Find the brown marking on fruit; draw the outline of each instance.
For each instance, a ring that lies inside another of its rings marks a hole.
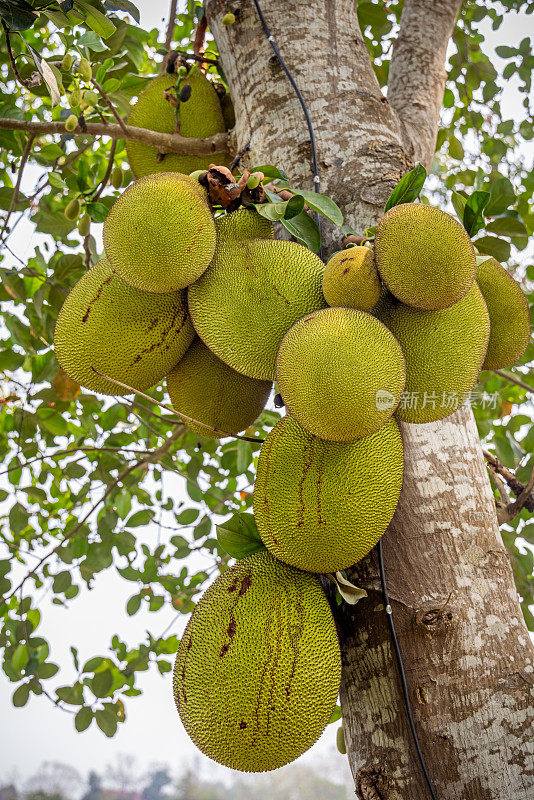
[[[111,274],[103,281],[98,290],[94,298],[90,302],[84,315],[82,318],[82,322],[85,323],[87,320],[90,312],[95,303],[100,297],[104,287],[111,282],[112,278],[113,278],[113,274]]]
[[[249,573],[241,580],[241,586],[238,593],[238,597],[242,597],[250,587],[252,584],[252,580],[251,573]]]

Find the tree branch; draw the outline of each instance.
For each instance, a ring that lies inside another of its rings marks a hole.
[[[429,167],[433,158],[438,123],[446,77],[445,62],[447,47],[463,0],[405,0],[400,22],[400,30],[393,47],[389,71],[388,100],[396,112],[404,128],[406,144],[414,159]]]
[[[4,222],[0,236],[0,243],[2,243],[4,233],[6,232],[10,217],[18,201],[19,191],[25,166],[31,151],[32,146],[35,138],[35,134],[31,134],[26,144],[21,160],[16,183],[12,197]]]
[[[173,39],[175,24],[177,8],[177,0],[171,0],[168,23],[167,27],[165,43],[165,48],[169,50]]]
[[[513,374],[509,373],[504,370],[497,369],[492,371],[505,380],[512,383],[517,385],[524,389],[530,393],[534,393],[534,386],[530,386],[530,385]]]
[[[106,171],[94,195],[93,194],[92,203],[99,199],[106,186],[111,174],[113,167],[116,149],[116,140],[113,140],[111,145],[109,157],[107,166]]]
[[[486,450],[483,450],[483,454],[492,472],[502,476],[512,491],[516,496],[518,500],[525,494],[526,487],[516,476],[513,472],[500,462],[498,458]],[[534,512],[534,493],[531,492],[526,495],[522,504],[529,511]]]
[[[204,139],[183,137],[178,134],[172,134],[160,133],[143,128],[125,125],[124,129],[118,124],[86,123],[84,132],[79,126],[70,135],[82,135],[94,137],[101,136],[108,136],[114,139],[125,139],[139,142],[156,147],[160,153],[178,153],[184,155],[197,155],[201,156],[230,152],[228,133],[219,133]],[[62,134],[67,133],[64,122],[51,122],[29,121],[6,118],[0,118],[0,129],[9,130],[23,130],[35,135]]]
[[[126,124],[117,111],[111,100],[100,84],[92,77],[91,82],[92,84],[97,90],[108,107],[122,129],[126,135]]]

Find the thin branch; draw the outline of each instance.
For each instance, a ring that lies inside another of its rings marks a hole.
[[[94,85],[122,129],[125,134],[126,132],[126,125],[123,119],[119,114],[111,100],[100,84],[93,78],[91,80],[92,85]]]
[[[2,18],[2,26],[4,30],[6,42],[6,46],[10,63],[15,79],[26,88],[32,88],[41,84],[42,80],[38,72],[33,72],[30,78],[24,80],[21,76],[16,65],[16,60],[12,50],[8,26],[6,24]]]
[[[79,523],[51,550],[41,558],[34,568],[28,572],[22,580],[8,595],[3,597],[3,602],[5,602],[24,586],[24,585],[29,578],[36,575],[38,569],[63,546],[65,542],[73,538],[82,527],[93,512],[102,504],[118,485],[131,473],[135,470],[147,466],[151,463],[159,461],[163,456],[167,454],[174,442],[184,434],[186,426],[185,425],[181,428],[177,428],[165,441],[161,446],[145,457],[137,461],[117,476],[110,485],[105,492],[90,508]]]
[[[505,508],[498,511],[499,523],[502,524],[510,522],[513,519],[520,514],[521,510],[525,507],[528,501],[532,499],[532,491],[534,488],[534,470],[533,468],[528,481],[524,489],[516,500],[505,507]]]
[[[104,446],[100,447],[94,446],[77,446],[49,454],[45,454],[29,459],[21,464],[10,467],[0,473],[0,477],[16,470],[28,467],[30,464],[47,459],[61,458],[65,456],[72,455],[78,452],[88,453],[93,452],[116,452],[114,453],[130,452],[139,455],[149,455],[150,451],[137,450],[133,448],[114,447]]]
[[[173,51],[183,56],[184,60],[193,60],[199,62],[206,63],[211,65],[218,66],[220,60],[207,58],[193,54],[192,54],[185,50],[177,49]]]
[[[233,438],[256,443],[263,443],[264,440],[258,438],[229,433],[223,430],[219,429],[197,420],[183,413],[178,411],[172,407],[157,400],[127,384],[117,380],[101,372],[91,365],[91,369],[99,376],[128,391],[134,393],[171,412],[182,418],[185,422],[197,425],[221,436]]]
[[[521,387],[530,393],[534,393],[534,387],[530,385],[513,374],[503,370],[497,369],[492,371],[502,378]]]
[[[116,149],[117,145],[116,140],[113,140],[111,145],[109,157],[106,171],[101,181],[97,190],[92,199],[93,203],[94,202],[99,199],[107,184],[111,174],[113,167]]]
[[[170,49],[173,38],[175,26],[176,17],[177,9],[177,0],[171,0],[168,23],[167,27],[165,43],[164,47],[168,50]]]
[[[183,137],[175,133],[170,134],[160,133],[143,128],[126,125],[124,130],[119,124],[85,123],[85,130],[81,129],[79,125],[71,135],[100,136],[108,136],[113,139],[124,139],[141,142],[158,148],[159,153],[178,153],[184,155],[197,155],[201,156],[229,152],[229,135],[225,133],[219,133],[207,138],[197,138]],[[0,118],[0,130],[20,130],[39,135],[57,134],[61,135],[67,133],[64,122],[47,122],[20,120],[8,118]]]
[[[499,459],[487,450],[483,450],[484,457],[488,463],[491,471],[496,473],[502,476],[512,491],[518,499],[523,496],[526,486],[517,478],[513,472],[502,464]],[[527,496],[523,504],[528,511],[534,511],[534,493],[531,492],[531,497]]]
[[[198,58],[202,58],[204,51],[205,40],[207,28],[207,20],[206,15],[204,12],[197,25],[193,46],[194,55]],[[203,60],[203,58],[199,65],[199,69],[205,71]]]
[[[21,160],[16,183],[12,197],[4,222],[0,235],[0,244],[7,229],[9,220],[18,200],[20,187],[25,166],[31,151],[32,146],[35,138],[35,134],[31,134],[28,139]]]

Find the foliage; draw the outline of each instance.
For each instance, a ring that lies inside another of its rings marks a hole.
[[[99,251],[99,226],[119,192],[105,181],[110,163],[122,169],[122,186],[131,181],[123,143],[61,135],[37,138],[32,144],[29,167],[35,188],[25,178],[7,228],[0,234],[4,247],[0,268],[3,325],[0,329],[1,414],[0,431],[2,524],[0,572],[2,668],[13,685],[13,705],[23,707],[34,693],[71,712],[78,732],[94,724],[111,737],[125,718],[127,701],[141,693],[140,674],[151,668],[167,674],[178,645],[175,626],[158,625],[158,613],[173,607],[177,617],[190,612],[203,583],[255,540],[249,521],[257,444],[241,440],[200,440],[155,402],[165,398],[161,386],[151,391],[153,401],[98,397],[77,387],[59,368],[51,346],[56,316],[67,293]],[[534,136],[528,100],[532,62],[530,39],[498,48],[499,64],[493,65],[484,51],[480,25],[490,20],[496,30],[503,21],[502,7],[515,10],[525,4],[511,1],[467,4],[455,29],[441,126],[428,194],[452,205],[481,252],[493,254],[503,262],[525,249],[534,224],[531,205],[534,179],[528,172],[519,147]],[[0,116],[26,120],[65,120],[73,113],[89,121],[115,121],[101,93],[83,106],[83,92],[95,90],[94,82],[80,73],[82,57],[92,62],[93,76],[122,117],[163,58],[162,32],[141,30],[135,23],[137,9],[127,0],[77,0],[58,3],[10,2],[18,17],[9,19],[11,44],[21,78],[29,83],[37,65],[49,64],[60,96],[56,104],[53,79],[27,88],[14,81],[4,36],[0,48]],[[76,677],[68,683],[60,674],[53,647],[39,631],[48,596],[55,605],[68,608],[82,590],[92,590],[101,573],[111,570],[132,588],[125,614],[144,614],[151,629],[143,642],[130,644],[115,633],[107,650],[81,661],[74,642],[71,651]],[[473,402],[484,444],[525,484],[534,466],[534,432],[527,402],[534,378],[526,366],[509,371],[510,378],[483,372]],[[262,213],[276,215],[297,238],[318,250],[314,219],[303,212],[304,203],[341,226],[340,210],[328,198],[294,189],[283,171],[256,167],[294,196],[280,203],[276,193]],[[360,21],[380,84],[386,86],[391,44],[403,3],[359,0]],[[523,543],[534,544],[534,526],[525,509],[503,530],[528,622],[534,623],[525,606],[533,600],[532,553]],[[0,131],[0,208],[7,212],[13,201],[18,168],[29,138],[23,131]],[[12,233],[28,213],[42,243],[26,261],[11,251]],[[501,113],[502,86],[515,75],[525,96],[525,119],[506,120]],[[186,13],[178,15],[173,39],[178,47],[190,50],[201,7],[190,0]],[[82,237],[64,209],[74,200],[80,200],[79,216],[89,214],[92,230]],[[419,195],[421,172],[404,181],[390,204]],[[280,415],[266,410],[250,434],[261,439]],[[534,302],[534,266],[516,273]],[[525,366],[534,360],[532,343],[524,359]],[[208,43],[208,54],[216,56],[215,43]]]

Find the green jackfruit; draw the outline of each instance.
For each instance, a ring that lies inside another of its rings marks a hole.
[[[336,253],[329,259],[325,267],[323,279],[323,293],[328,304],[332,307],[346,307],[369,311],[374,307],[380,298],[381,290],[381,284],[375,264],[373,249],[361,246],[356,246]]]
[[[70,378],[88,389],[105,394],[120,395],[127,391],[96,374],[92,367],[109,376],[144,392],[161,381],[182,357],[194,338],[194,332],[187,311],[185,292],[181,291],[168,294],[150,294],[131,287],[123,282],[113,271],[107,260],[102,260],[83,275],[67,297],[59,313],[55,329],[54,344],[57,361]]]
[[[112,206],[104,222],[103,241],[106,254],[115,272],[130,285],[148,292],[169,292],[184,288],[195,280],[205,271],[214,255],[216,240],[215,223],[203,189],[198,182],[187,176],[176,173],[162,173],[140,179],[127,188]]]
[[[476,281],[482,293],[487,306],[490,318],[490,337],[483,369],[494,370],[510,366],[520,359],[529,344],[531,333],[531,326],[528,301],[520,286],[503,266],[492,257],[479,257],[477,261]]]
[[[263,409],[271,391],[271,382],[249,378],[235,371],[215,356],[198,338],[190,347],[185,355],[167,377],[167,388],[173,407],[188,416],[209,426],[207,428],[186,421],[191,430],[203,436],[211,438],[220,438],[224,433],[236,434],[250,426],[257,418]],[[222,433],[217,434],[212,428]]]
[[[332,716],[339,688],[341,671],[340,652],[332,614],[317,577],[285,565],[263,550],[241,560],[217,578],[200,600],[181,638],[174,670],[174,695],[181,719],[192,740],[205,755],[230,768],[250,772],[271,770],[285,765],[306,751],[317,739]]]
[[[398,424],[393,420],[388,421],[376,433],[352,443],[325,441],[307,432],[288,414],[271,431],[261,449],[254,490],[254,514],[260,535],[265,545],[275,557],[295,567],[312,572],[331,573],[348,568],[366,555],[382,536],[394,513],[401,489],[403,472],[403,449]]]
[[[321,285],[322,281],[323,263],[315,254],[298,244],[291,242],[270,240],[265,237],[272,235],[271,225],[256,212],[243,209],[217,219],[217,249],[211,265],[198,281],[189,287],[188,298],[191,317],[198,334],[204,342],[220,359],[242,374],[263,380],[273,380],[276,355],[281,340],[289,328],[305,314],[324,305]]]
[[[162,133],[174,134],[176,123],[175,110],[164,97],[164,92],[178,84],[178,93],[188,83],[192,90],[191,97],[186,102],[179,104],[180,136],[195,138],[204,138],[225,131],[225,124],[219,98],[212,84],[195,65],[185,78],[180,79],[177,75],[165,73],[152,80],[139,96],[129,115],[128,124]],[[225,153],[215,153],[203,156],[168,154],[158,161],[158,151],[156,147],[133,141],[126,141],[126,149],[129,163],[133,173],[138,178],[154,173],[174,171],[184,173],[189,173],[198,169],[208,169],[210,163],[229,165],[230,157]]]
[[[349,442],[373,433],[390,418],[399,402],[404,387],[406,376],[403,354],[399,344],[387,328],[371,315],[355,309],[343,308],[320,309],[300,319],[288,332],[281,343],[276,362],[276,380],[288,411],[308,432],[327,440]]]
[[[432,310],[447,308],[465,296],[474,282],[476,266],[475,252],[469,236],[461,224],[451,216],[437,208],[422,204],[408,203],[393,207],[379,221],[375,235],[375,261],[382,280],[393,295],[402,302],[419,309]]]
[[[489,338],[490,326],[487,308],[478,286],[474,284],[466,296],[449,308],[435,311],[421,311],[402,304],[391,295],[383,297],[373,312],[391,331],[401,345],[406,362],[407,377],[405,391],[396,413],[397,418],[405,422],[424,423],[441,419],[453,413],[466,401],[477,380],[485,358]]]

